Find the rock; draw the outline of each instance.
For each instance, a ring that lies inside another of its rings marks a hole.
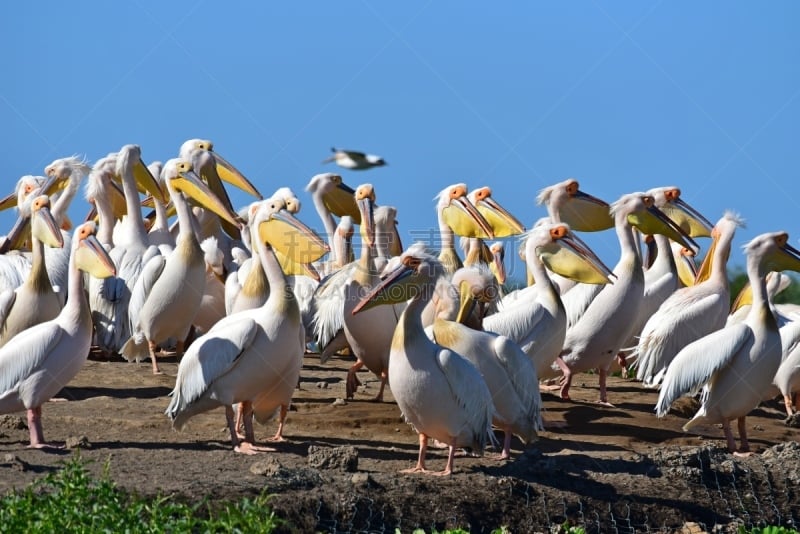
[[[24,418],[18,416],[10,415],[2,415],[0,418],[0,429],[16,430],[20,430],[27,429],[27,424]]]
[[[351,472],[357,471],[358,457],[358,452],[356,448],[351,446],[333,447],[323,447],[311,445],[308,450],[308,462],[309,466],[319,469],[336,469]]]
[[[75,448],[86,449],[91,448],[91,444],[86,436],[71,436],[67,438],[65,443],[65,447],[69,449],[77,449]]]
[[[327,389],[329,388],[329,384],[327,382],[323,381],[319,381],[318,383],[317,381],[316,387],[322,389]]]
[[[368,473],[356,473],[352,475],[351,481],[353,485],[358,486],[365,487],[371,485],[373,481]]]
[[[346,399],[338,398],[334,400],[332,404],[334,406],[342,406],[347,405],[347,402],[344,400]]]
[[[692,522],[687,522],[677,531],[682,534],[704,534],[706,531],[700,524]]]
[[[256,475],[265,476],[274,476],[280,473],[282,467],[276,458],[268,458],[268,459],[255,462],[250,467],[250,472]]]

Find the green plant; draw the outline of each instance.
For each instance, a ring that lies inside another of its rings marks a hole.
[[[790,528],[779,526],[754,527],[749,529],[743,526],[740,526],[738,530],[739,534],[798,534],[798,530]]]
[[[128,494],[116,487],[109,475],[109,463],[105,464],[102,476],[98,479],[93,478],[78,454],[63,464],[63,468],[38,480],[23,491],[12,492],[0,498],[0,528],[5,532],[45,533],[50,532],[123,532],[133,534],[171,532],[271,532],[280,524],[268,505],[268,495],[263,495],[233,503],[216,503],[213,507],[207,500],[193,506],[174,501],[172,497],[145,498]]]

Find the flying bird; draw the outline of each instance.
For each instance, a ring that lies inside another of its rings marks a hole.
[[[384,159],[379,156],[356,151],[331,148],[333,155],[325,159],[322,163],[334,162],[341,167],[352,170],[364,170],[376,167],[388,165]]]

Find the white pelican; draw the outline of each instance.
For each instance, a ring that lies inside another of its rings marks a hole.
[[[609,205],[604,201],[581,190],[578,181],[573,178],[569,178],[563,181],[543,189],[537,194],[536,203],[540,205],[544,204],[551,222],[555,223],[564,222],[574,231],[600,231],[614,227],[614,222],[609,213]],[[600,290],[602,286],[591,285],[584,289],[585,294],[580,296],[574,295],[564,300],[570,326],[573,324]],[[561,295],[567,295],[577,282],[551,273],[551,278],[558,288]],[[578,300],[574,304],[571,300]],[[580,311],[573,311],[576,307]]]
[[[41,186],[47,181],[46,177],[40,176],[24,175],[16,183],[14,191],[2,199],[0,199],[0,211],[16,207],[18,211],[23,207],[31,195],[49,193],[40,191]],[[24,246],[27,235],[29,218],[24,217],[24,211],[23,209],[14,225],[7,235],[3,236],[2,243],[0,243],[0,254],[5,254],[11,250],[18,250]],[[18,285],[11,285],[13,282],[8,282],[12,289]],[[19,282],[24,279],[24,274]]]
[[[433,438],[449,446],[448,460],[444,470],[432,474],[447,475],[452,474],[454,454],[457,447],[472,447],[475,452],[482,452],[491,433],[491,422],[494,412],[491,395],[484,380],[476,368],[460,354],[436,344],[426,336],[421,319],[422,310],[433,295],[437,280],[446,274],[445,267],[434,257],[424,252],[424,246],[414,245],[386,269],[391,269],[379,285],[374,288],[352,312],[355,313],[377,303],[391,304],[405,301],[407,297],[413,295],[402,315],[393,336],[389,361],[389,385],[403,415],[419,434],[419,455],[415,467],[402,472],[427,472],[425,465],[428,437]]]
[[[361,223],[360,214],[354,199],[355,190],[344,184],[340,175],[333,173],[321,173],[312,177],[306,187],[306,191],[310,194],[315,207],[323,223],[327,240],[332,251],[335,251],[333,242],[336,225],[334,215],[341,217],[348,214],[356,225]],[[342,266],[348,262],[341,257],[333,257],[333,266]],[[331,268],[323,271],[326,276],[335,270]]]
[[[154,214],[153,221],[148,231],[147,236],[150,245],[158,247],[162,255],[167,255],[175,248],[175,239],[170,230],[168,216],[167,206],[160,198],[150,196],[153,202]],[[161,188],[165,190],[166,186],[162,178],[163,164],[159,161],[155,161],[148,164],[148,169],[153,177],[157,180]]]
[[[695,416],[682,428],[686,431],[700,424],[722,424],[729,451],[738,453],[730,425],[730,420],[737,419],[742,454],[750,451],[747,439],[745,416],[762,401],[765,391],[771,384],[781,363],[781,339],[776,318],[767,300],[765,275],[770,271],[800,270],[800,252],[788,244],[788,236],[785,232],[764,233],[750,241],[744,248],[747,258],[747,275],[753,290],[753,305],[744,321],[713,332],[685,346],[676,356],[666,371],[656,407],[658,417],[664,416],[677,398],[704,385],[700,408]]]
[[[168,256],[157,255],[145,264],[131,297],[131,317],[136,310],[137,320],[130,338],[122,348],[121,355],[129,361],[140,361],[149,355],[154,375],[160,373],[155,353],[158,344],[172,338],[177,339],[176,349],[178,358],[182,356],[184,344],[205,291],[205,262],[203,253],[192,226],[192,216],[186,195],[194,199],[206,208],[232,224],[236,224],[236,218],[200,179],[189,162],[176,158],[168,161],[164,166],[163,175],[172,202],[178,214],[179,232],[173,252]],[[212,156],[204,150],[201,154],[208,154],[204,164],[209,164]]]
[[[92,334],[92,320],[85,293],[82,270],[95,277],[106,277],[114,275],[114,267],[111,259],[95,237],[96,226],[92,221],[81,225],[75,230],[70,258],[67,302],[55,319],[39,324],[21,332],[0,349],[0,413],[7,413],[25,409],[27,413],[31,448],[47,448],[43,433],[40,407],[72,379],[83,365],[88,355]]]
[[[450,275],[464,266],[455,249],[454,236],[458,235],[464,237],[493,238],[495,234],[490,224],[470,201],[467,195],[467,184],[460,183],[449,186],[441,191],[436,197],[437,202],[436,209],[440,233],[440,249],[439,260]]]
[[[620,245],[620,258],[613,272],[616,278],[614,284],[604,286],[575,325],[568,329],[558,363],[564,376],[561,391],[561,398],[569,398],[569,390],[574,373],[595,369],[599,370],[600,403],[607,404],[606,379],[609,367],[625,341],[629,337],[643,297],[644,287],[644,276],[639,252],[633,232],[634,226],[649,234],[660,233],[693,248],[695,244],[689,245],[690,237],[658,208],[653,197],[644,193],[632,193],[622,197],[610,207]]]
[[[635,355],[637,359],[637,378],[647,386],[657,386],[675,355],[688,344],[724,326],[730,307],[730,296],[726,265],[736,228],[744,225],[741,218],[728,211],[717,223],[712,231],[713,240],[698,274],[699,283],[676,291],[662,303],[656,312],[652,314],[642,329]]]
[[[793,415],[800,407],[800,320],[796,319],[788,322],[780,328],[782,347],[782,360],[773,380],[774,388],[769,388],[763,398],[772,398],[778,391],[783,396],[785,408],[788,416]]]
[[[549,277],[547,267],[561,274],[585,283],[602,284],[609,283],[611,272],[593,252],[564,223],[547,223],[537,225],[525,235],[525,254],[528,271],[534,276],[535,284],[520,291],[513,303],[483,319],[483,329],[505,336],[516,342],[529,357],[536,368],[538,377],[543,378],[553,373],[550,368],[562,349],[567,329],[566,313],[558,289]],[[462,291],[461,298],[464,306],[472,299],[472,294]],[[573,257],[572,261],[562,260],[563,248]]]
[[[109,251],[113,246],[114,242],[113,235],[117,222],[125,213],[125,194],[115,182],[116,164],[117,153],[112,153],[95,162],[87,180],[85,191],[85,198],[93,207],[86,220],[95,219],[98,224],[98,231],[97,238]]]
[[[384,159],[379,156],[356,151],[331,148],[333,155],[321,162],[324,163],[334,162],[339,166],[351,170],[364,170],[376,167],[388,165]]]
[[[359,301],[375,286],[380,282],[380,276],[375,264],[375,235],[382,232],[376,230],[374,216],[375,193],[372,184],[363,184],[356,189],[355,198],[361,213],[361,238],[362,246],[360,258],[344,286],[343,327],[346,339],[357,361],[348,370],[346,380],[346,398],[352,398],[360,382],[355,374],[363,365],[380,378],[380,387],[373,401],[381,403],[387,379],[390,348],[394,331],[403,308],[402,305],[382,306],[376,307],[357,315],[351,314]]]
[[[527,445],[537,437],[537,432],[543,428],[540,411],[541,401],[536,370],[532,362],[516,343],[505,337],[494,333],[475,330],[459,322],[468,313],[467,309],[459,307],[458,291],[454,289],[466,287],[470,294],[476,277],[478,285],[485,286],[487,278],[493,278],[486,268],[484,277],[481,267],[464,267],[455,273],[448,288],[439,292],[438,316],[427,331],[432,341],[463,356],[475,366],[483,377],[490,392],[495,409],[493,424],[504,432],[503,447],[499,459],[509,459],[512,435],[516,435]],[[453,308],[459,308],[457,314],[452,313]]]
[[[224,405],[233,446],[236,452],[251,454],[264,450],[255,446],[251,413],[260,422],[267,420],[280,407],[279,427],[274,439],[280,439],[285,417],[302,365],[304,338],[299,309],[272,250],[279,249],[292,259],[300,252],[318,251],[319,257],[328,250],[322,241],[276,202],[266,201],[261,206],[254,220],[257,237],[257,252],[261,258],[271,289],[269,297],[262,306],[230,315],[219,322],[206,334],[194,341],[180,363],[175,387],[166,413],[176,428],[182,428],[193,415]],[[244,401],[245,439],[241,440],[237,433],[232,405]],[[294,239],[286,239],[289,233]]]
[[[149,245],[140,206],[138,186],[156,196],[163,198],[164,193],[141,159],[141,148],[136,145],[124,145],[117,154],[115,162],[115,174],[122,182],[126,205],[126,214],[122,219],[114,236],[114,246],[109,253],[117,268],[117,276],[97,281],[90,281],[89,289],[90,299],[96,333],[95,340],[101,351],[114,353],[118,352],[130,337],[133,327],[129,315],[129,306],[131,293],[145,263],[153,257],[160,254],[157,247]]]
[[[0,347],[20,332],[32,326],[52,319],[58,315],[62,306],[61,300],[52,287],[47,271],[45,260],[45,245],[52,247],[63,247],[64,243],[63,236],[49,210],[50,202],[48,195],[41,195],[32,200],[31,211],[32,261],[31,269],[25,282],[15,290],[6,290],[0,294]]]

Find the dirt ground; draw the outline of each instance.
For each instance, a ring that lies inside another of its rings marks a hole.
[[[359,373],[364,386],[355,399],[343,404],[345,372],[351,361],[335,357],[322,367],[316,355],[308,355],[285,430],[286,442],[275,444],[276,452],[249,457],[232,453],[222,408],[194,418],[182,433],[172,430],[164,413],[177,369],[174,357],[163,359],[164,376],[152,376],[149,365],[91,360],[61,394],[68,401],[47,403],[42,411],[46,438],[55,441],[83,441],[81,455],[98,474],[108,461],[112,478],[125,489],[147,495],[162,494],[188,500],[235,498],[269,491],[276,512],[288,520],[288,532],[405,532],[459,527],[482,533],[505,524],[513,532],[551,531],[565,522],[598,532],[734,530],[740,524],[751,526],[774,524],[797,526],[800,519],[800,449],[797,429],[785,425],[782,405],[774,401],[756,410],[747,420],[754,456],[736,460],[725,452],[721,428],[710,426],[697,436],[680,430],[695,408],[689,398],[678,402],[669,416],[659,421],[652,412],[657,394],[623,378],[611,378],[609,398],[615,409],[592,404],[598,395],[596,375],[582,375],[576,379],[570,403],[543,392],[546,419],[564,422],[567,427],[542,433],[538,442],[525,451],[515,438],[512,460],[503,462],[487,457],[457,457],[454,476],[444,478],[397,473],[415,464],[418,437],[402,419],[389,391],[383,404],[369,402],[379,385],[373,374]],[[25,449],[28,437],[23,414],[0,417],[0,492],[22,487],[56,466],[75,452],[49,453]],[[357,450],[357,468],[353,471],[310,467],[309,446],[328,448],[351,446]],[[442,469],[447,455],[444,450],[429,451],[429,468]],[[256,428],[257,439],[265,439],[275,432],[274,424]]]

